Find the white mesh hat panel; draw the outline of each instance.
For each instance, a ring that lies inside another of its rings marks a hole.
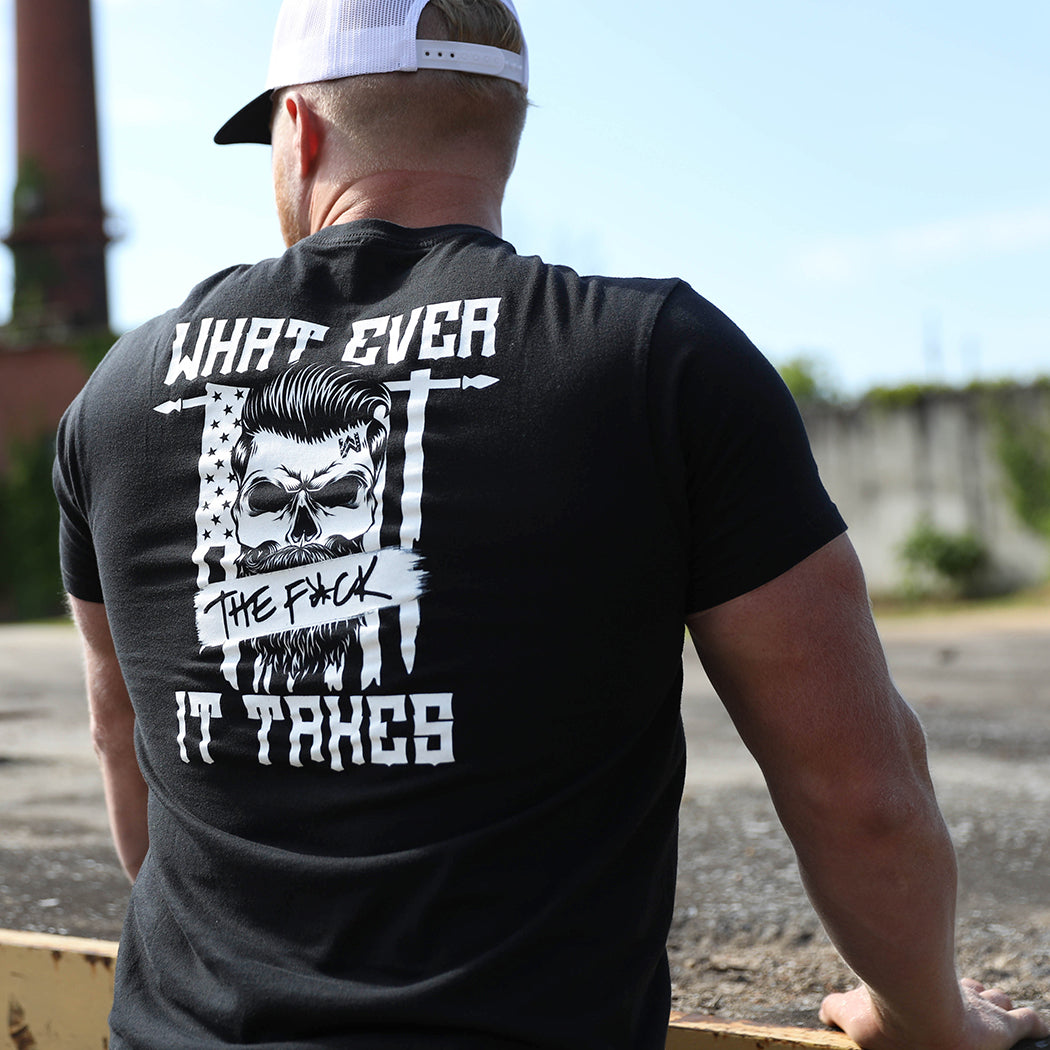
[[[352,4],[329,0],[285,0],[279,13],[266,85],[269,89],[360,74],[414,69],[416,25],[427,0],[365,0]]]
[[[419,17],[428,0],[284,0],[278,17],[266,86],[270,89],[360,74],[416,70],[422,66],[485,73],[527,84],[527,65],[522,56],[479,45],[462,45],[452,49],[447,42],[422,42],[436,46],[422,48],[417,45],[416,34]],[[512,2],[503,0],[508,9],[518,18]]]

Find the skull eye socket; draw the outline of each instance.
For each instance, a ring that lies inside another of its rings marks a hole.
[[[361,506],[367,494],[368,486],[365,478],[352,474],[333,481],[315,490],[308,490],[308,498],[314,505],[330,509],[342,508],[355,509]],[[283,513],[296,498],[296,493],[267,480],[259,480],[249,488],[246,499],[247,508],[252,515]]]
[[[268,481],[259,481],[249,488],[246,503],[251,514],[274,514],[281,513],[293,498],[293,494],[281,487]]]
[[[367,484],[364,478],[351,474],[333,481],[311,494],[314,501],[319,505],[326,508],[346,508],[353,509],[359,507],[364,500],[367,490]]]

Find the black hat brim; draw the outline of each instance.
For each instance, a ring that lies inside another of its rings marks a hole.
[[[265,145],[271,145],[272,92],[268,89],[239,111],[224,124],[214,136],[214,142],[218,144],[257,143]]]

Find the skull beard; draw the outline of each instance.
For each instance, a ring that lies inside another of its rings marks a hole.
[[[345,620],[335,623],[323,624],[256,638],[251,643],[259,657],[270,670],[299,681],[308,676],[322,675],[327,667],[345,664],[356,643],[359,621]],[[256,575],[309,565],[361,552],[362,539],[332,536],[322,544],[310,544],[303,546],[283,546],[275,541],[267,541],[257,547],[246,550],[237,559],[238,574],[242,576]]]
[[[305,678],[322,675],[329,666],[345,665],[356,644],[359,621],[349,620],[330,624],[324,624],[256,638],[251,643],[258,656],[271,671],[285,675],[299,683]]]
[[[245,550],[237,559],[236,563],[239,576],[255,575],[308,565],[361,552],[363,543],[360,538],[351,539],[337,535],[328,538],[323,544],[309,544],[302,546],[283,546],[273,540],[268,540],[256,547]]]

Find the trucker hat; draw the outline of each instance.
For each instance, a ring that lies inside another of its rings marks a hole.
[[[487,45],[450,41],[416,40],[419,18],[428,0],[283,0],[277,19],[265,90],[224,124],[213,138],[217,144],[252,143],[270,144],[271,92],[283,87],[372,73],[417,71],[423,67],[497,76],[528,87],[528,53],[519,54]],[[521,24],[512,0],[501,0],[516,20]]]

